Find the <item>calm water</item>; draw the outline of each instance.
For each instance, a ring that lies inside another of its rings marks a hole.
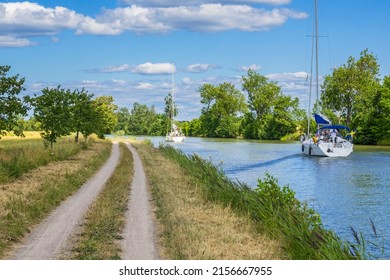
[[[334,158],[308,157],[301,154],[299,144],[251,141],[241,140],[226,140],[191,138],[187,138],[184,143],[172,144],[186,153],[196,153],[205,158],[209,159],[216,164],[221,165],[228,176],[255,187],[258,179],[263,177],[267,173],[278,179],[280,185],[288,185],[294,190],[301,201],[306,201],[314,209],[321,214],[324,225],[335,232],[345,240],[353,240],[350,226],[363,233],[366,239],[377,242],[384,242],[385,250],[385,255],[381,256],[379,251],[373,252],[378,257],[390,259],[390,191],[390,149],[384,150],[361,148],[357,147],[352,155],[347,158]],[[374,222],[378,232],[384,239],[374,240],[370,220]],[[163,142],[163,138],[149,138],[156,144]]]

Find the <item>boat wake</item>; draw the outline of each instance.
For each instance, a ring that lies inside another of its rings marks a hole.
[[[246,165],[242,165],[238,167],[228,168],[226,168],[226,172],[230,174],[233,174],[238,172],[245,171],[258,168],[266,167],[285,161],[293,158],[300,157],[301,155],[299,152],[298,154],[294,154],[278,158],[262,162],[255,163]]]

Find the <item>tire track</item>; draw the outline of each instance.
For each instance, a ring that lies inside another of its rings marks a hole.
[[[57,259],[67,243],[67,239],[74,233],[78,225],[82,220],[85,213],[88,209],[90,205],[96,198],[102,189],[104,185],[115,169],[119,161],[120,152],[118,143],[113,143],[111,155],[102,168],[73,195],[66,200],[49,215],[27,238],[25,243],[16,250],[11,259],[24,260],[42,260]]]
[[[131,260],[149,260],[158,259],[158,255],[155,243],[155,229],[152,217],[152,212],[150,202],[150,196],[147,189],[146,176],[139,156],[136,150],[128,143],[127,146],[133,155],[134,163],[134,172],[133,181],[131,187],[131,194],[126,215],[126,225],[123,233],[122,248],[122,259]]]

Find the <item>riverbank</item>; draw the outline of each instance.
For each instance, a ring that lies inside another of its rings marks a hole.
[[[236,223],[242,223],[248,226],[244,232],[254,235],[249,240],[254,240],[255,236],[272,243],[266,245],[256,242],[248,248],[237,250],[241,252],[232,253],[233,248],[238,248],[229,244],[225,252],[231,252],[233,258],[246,259],[251,257],[243,255],[249,251],[258,252],[266,248],[273,252],[266,259],[360,259],[359,252],[348,244],[341,241],[334,233],[323,228],[319,215],[295,198],[294,193],[288,188],[280,188],[275,180],[266,177],[259,185],[258,189],[254,190],[243,184],[233,182],[226,177],[223,172],[209,162],[195,155],[189,156],[169,146],[154,148],[150,145],[136,145],[145,165],[152,189],[153,196],[156,201],[158,219],[162,224],[163,247],[167,255],[174,258],[191,259],[215,258],[214,254],[208,255],[210,248],[201,242],[212,238],[212,231],[219,231],[226,217],[219,223],[196,213],[201,212],[198,205],[218,208],[222,211],[227,211],[236,218]],[[225,233],[215,233],[223,244],[234,235],[226,229]],[[194,244],[193,250],[187,248],[188,244]],[[233,224],[227,228],[238,228]],[[211,214],[212,218],[216,218],[217,214]],[[238,231],[238,237],[243,234]],[[208,210],[213,213],[217,210]],[[197,220],[197,216],[203,217]],[[243,225],[237,226],[242,229]]]
[[[150,141],[132,142],[140,155],[145,171],[152,198],[158,233],[159,255],[161,259],[357,259],[361,258],[359,249],[341,241],[334,233],[323,228],[319,215],[297,200],[293,192],[288,188],[280,188],[277,182],[271,177],[262,178],[256,190],[228,179],[222,171],[209,162],[195,155],[186,155],[168,146],[154,148]],[[19,240],[40,218],[54,208],[56,203],[65,197],[55,198],[37,195],[46,194],[40,189],[32,190],[33,194],[27,200],[26,195],[30,192],[27,187],[15,186],[13,196],[8,195],[2,196],[18,203],[10,216],[5,214],[12,210],[2,209],[1,228],[1,240],[9,242],[2,244],[2,252],[12,244]],[[111,221],[120,226],[114,229],[109,229],[110,241],[96,239],[96,231],[91,227],[90,234],[85,236],[85,245],[81,245],[77,251],[84,247],[83,257],[74,255],[74,259],[109,258],[114,259],[119,258],[119,250],[115,240],[121,235],[120,224],[123,217],[125,199],[119,209],[114,209],[110,217],[97,215],[97,227]],[[121,191],[125,198],[131,176],[130,158],[127,154],[117,177],[122,180]],[[77,159],[72,156],[71,161],[60,161],[48,164],[58,164],[61,170],[68,171],[71,164],[82,160],[89,148],[77,154]],[[27,181],[34,175],[41,179],[46,168],[35,169],[21,176],[16,182]],[[45,212],[39,212],[39,217],[26,224],[20,217],[35,216],[37,207],[44,208]],[[53,181],[57,194],[69,189],[66,184]],[[89,246],[93,243],[98,246],[101,253],[92,256]],[[51,207],[34,204],[35,196],[52,206]],[[64,177],[74,182],[77,188],[77,182],[65,172],[64,176],[57,174],[58,179]],[[102,211],[100,206],[89,210],[92,216]],[[106,242],[114,246],[111,252],[101,245]],[[1,194],[9,189],[6,185],[2,184]],[[113,204],[114,196],[102,205]],[[23,223],[22,229],[10,225]],[[114,195],[119,191],[114,188],[109,192]],[[111,216],[118,216],[118,222],[114,222]],[[9,222],[13,215],[18,219]],[[91,176],[91,173],[84,173],[84,177]],[[23,208],[20,200],[24,201]],[[27,194],[22,194],[27,189]],[[110,254],[104,255],[105,251]]]
[[[162,259],[286,259],[285,255],[278,239],[257,230],[255,224],[247,217],[239,215],[231,208],[206,199],[200,186],[201,182],[197,179],[184,168],[170,158],[161,150],[142,143],[131,143],[137,150],[143,162],[155,205],[155,211],[159,227],[160,243],[160,255]]]

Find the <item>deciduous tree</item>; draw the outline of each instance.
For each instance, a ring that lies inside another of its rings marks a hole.
[[[0,66],[0,136],[4,134],[9,131],[13,131],[16,135],[20,136],[24,135],[22,129],[18,124],[19,117],[24,117],[27,113],[28,107],[26,103],[21,100],[18,96],[21,92],[25,90],[23,86],[25,79],[23,78],[19,78],[19,75],[12,76],[8,76],[8,73],[12,67],[8,66]]]

